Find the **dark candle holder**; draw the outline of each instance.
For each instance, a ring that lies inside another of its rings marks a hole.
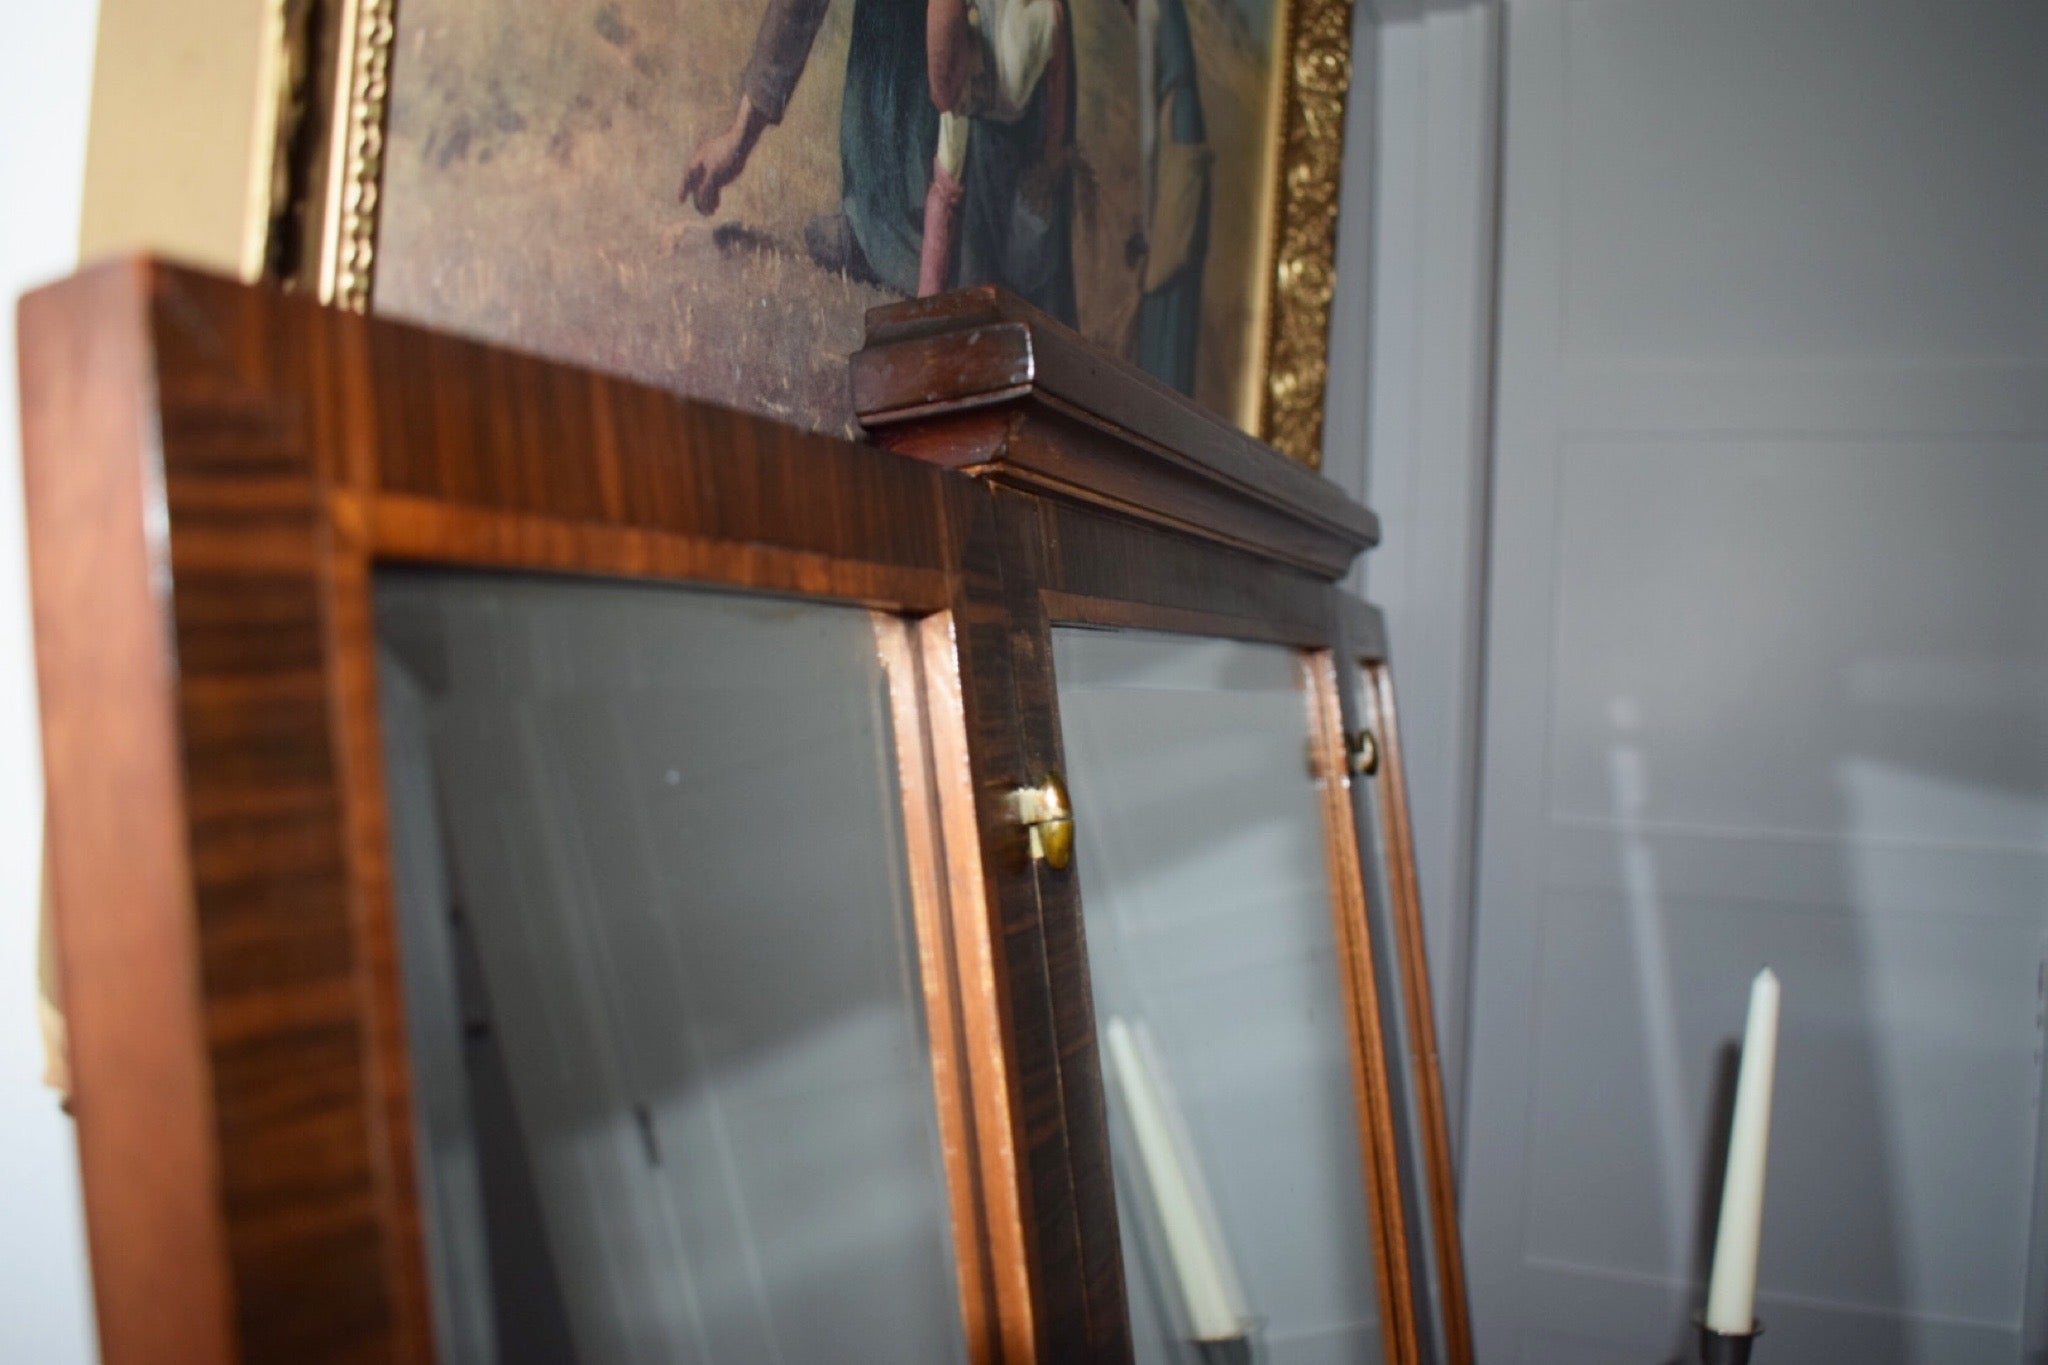
[[[1255,1357],[1251,1335],[1248,1333],[1234,1337],[1200,1340],[1195,1341],[1196,1355],[1201,1365],[1251,1365]]]
[[[1761,1320],[1753,1322],[1751,1331],[1746,1334],[1725,1334],[1708,1327],[1703,1319],[1697,1319],[1699,1338],[1699,1359],[1702,1365],[1748,1365],[1754,1340],[1763,1333]]]

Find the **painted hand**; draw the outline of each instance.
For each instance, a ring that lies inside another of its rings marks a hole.
[[[686,169],[679,194],[679,202],[694,203],[699,213],[708,216],[718,208],[722,192],[744,169],[753,147],[766,123],[747,99],[743,98],[731,126],[701,141]]]

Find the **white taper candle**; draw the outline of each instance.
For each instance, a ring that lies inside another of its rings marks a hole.
[[[1706,1327],[1724,1335],[1748,1335],[1754,1330],[1754,1313],[1780,1003],[1780,982],[1768,967],[1756,976],[1752,989],[1733,1114],[1716,1243],[1705,1313]]]
[[[1242,1295],[1191,1151],[1185,1150],[1186,1139],[1160,1077],[1155,1075],[1142,1040],[1123,1018],[1111,1017],[1102,1030],[1109,1070],[1122,1101],[1172,1266],[1195,1341],[1223,1341],[1242,1336],[1247,1326]]]

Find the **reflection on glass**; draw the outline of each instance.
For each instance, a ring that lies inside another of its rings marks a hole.
[[[1069,780],[1079,834],[1075,850],[1106,1086],[1134,1337],[1141,1363],[1256,1359],[1295,1365],[1382,1360],[1383,1342],[1351,1071],[1347,1001],[1337,955],[1320,798],[1308,762],[1309,714],[1301,656],[1282,647],[1123,632],[1056,630],[1055,659]]]
[[[964,1358],[886,698],[870,617],[860,610],[651,587],[510,576],[394,572],[377,584],[381,695],[437,1315],[444,1360],[523,1362],[896,1362]]]

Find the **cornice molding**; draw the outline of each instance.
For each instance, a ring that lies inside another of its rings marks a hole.
[[[867,315],[867,344],[850,359],[855,413],[871,437],[891,449],[987,479],[1116,512],[1334,579],[1379,538],[1378,518],[1335,485],[997,287],[983,287],[876,308]]]

